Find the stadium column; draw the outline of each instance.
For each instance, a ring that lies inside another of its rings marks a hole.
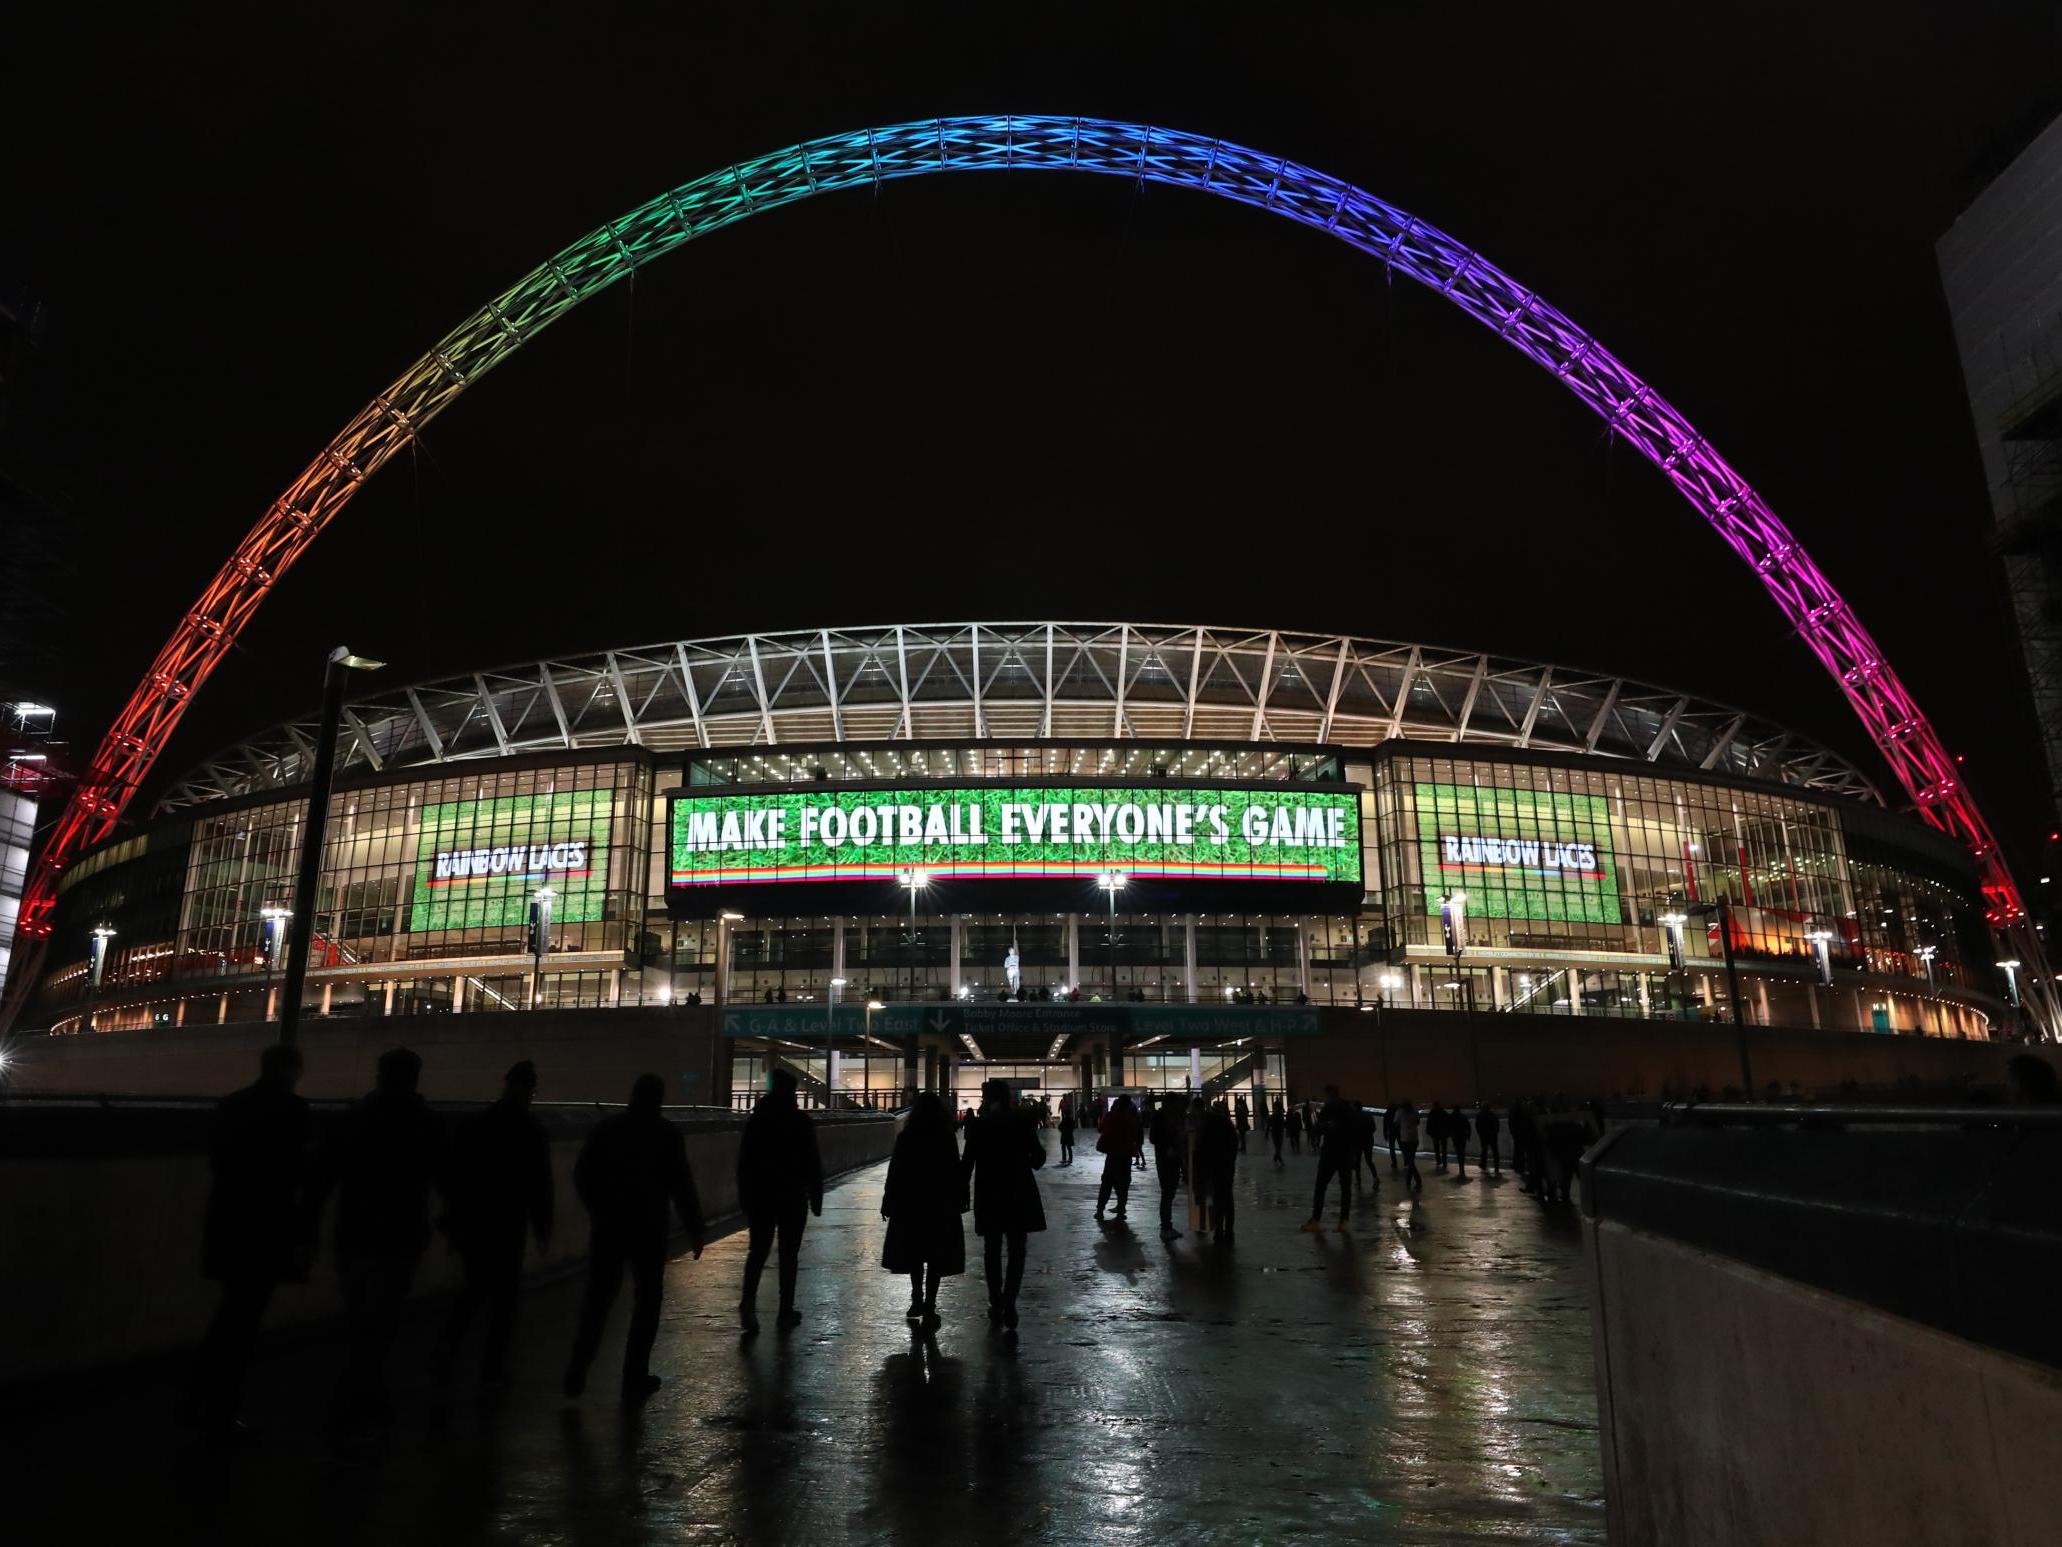
[[[962,944],[962,918],[956,914],[951,916],[949,930],[949,995],[956,1002],[960,997],[962,982],[961,960]]]
[[[1080,987],[1080,979],[1078,914],[1068,914],[1066,925],[1067,964],[1067,988],[1071,991]]]
[[[1199,994],[1196,930],[1196,916],[1192,914],[1183,917],[1184,944],[1184,973],[1185,1003],[1197,1003]]]
[[[843,918],[833,920],[832,959],[831,976],[835,978],[848,978],[845,968],[846,955],[845,946],[845,922]]]
[[[1298,950],[1298,989],[1303,995],[1308,996],[1310,991],[1309,950],[1308,929],[1306,923],[1300,920],[1295,924]]]

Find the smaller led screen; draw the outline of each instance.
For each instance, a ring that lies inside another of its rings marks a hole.
[[[1415,787],[1417,830],[1429,912],[1438,913],[1441,894],[1464,891],[1469,916],[1536,921],[1622,922],[1607,802],[1596,796],[1418,782]]]

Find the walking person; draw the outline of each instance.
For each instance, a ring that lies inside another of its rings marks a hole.
[[[1155,1098],[1152,1092],[1146,1092],[1143,1097],[1144,1107],[1143,1114],[1134,1109],[1134,1114],[1139,1120],[1140,1143],[1134,1159],[1135,1168],[1142,1172],[1146,1170],[1146,1163],[1144,1153],[1144,1136],[1149,1127],[1155,1103]]]
[[[1302,1115],[1300,1106],[1292,1105],[1287,1108],[1286,1125],[1287,1136],[1291,1152],[1300,1155],[1303,1129]]]
[[[950,1114],[935,1094],[920,1094],[892,1152],[879,1212],[888,1221],[881,1264],[889,1271],[910,1276],[912,1296],[906,1319],[928,1331],[938,1328],[937,1297],[941,1279],[965,1272],[965,1250],[961,1211],[960,1159]],[[1064,1100],[1060,1109],[1063,1121],[1070,1112]]]
[[[1160,1193],[1160,1227],[1163,1240],[1179,1239],[1183,1233],[1174,1226],[1172,1215],[1173,1199],[1185,1175],[1184,1154],[1186,1146],[1185,1122],[1187,1101],[1182,1095],[1169,1094],[1156,1107],[1150,1126],[1151,1139]]]
[[[1536,1150],[1536,1125],[1532,1111],[1522,1097],[1511,1104],[1508,1114],[1508,1124],[1511,1136],[1514,1168],[1522,1178],[1521,1191],[1535,1192],[1538,1173]]]
[[[976,1233],[982,1237],[991,1326],[1000,1326],[1013,1341],[1018,1324],[1018,1296],[1023,1280],[1027,1235],[1047,1228],[1034,1172],[1044,1165],[1044,1149],[1035,1132],[1012,1107],[1007,1080],[985,1081],[982,1106],[969,1128],[960,1166],[963,1205],[970,1194]],[[1120,1174],[1128,1178],[1128,1159],[1119,1163]]]
[[[1398,1169],[1397,1149],[1398,1137],[1398,1107],[1393,1101],[1385,1108],[1382,1119],[1382,1133],[1388,1149],[1392,1174]]]
[[[769,1088],[756,1104],[741,1137],[737,1163],[738,1196],[748,1222],[748,1247],[739,1306],[740,1325],[746,1334],[757,1333],[756,1294],[765,1263],[778,1238],[779,1307],[775,1325],[786,1331],[802,1321],[795,1304],[799,1251],[807,1214],[821,1216],[823,1184],[821,1158],[814,1123],[797,1105],[795,1076],[787,1069],[775,1068],[768,1077]]]
[[[1355,1181],[1358,1185],[1359,1165],[1365,1163],[1369,1176],[1369,1187],[1379,1189],[1380,1181],[1376,1150],[1377,1136],[1377,1120],[1372,1112],[1355,1103],[1353,1109],[1359,1145],[1355,1166]]]
[[[1283,1101],[1277,1096],[1268,1117],[1268,1133],[1272,1146],[1274,1166],[1284,1168],[1283,1145],[1286,1135],[1287,1121]]]
[[[480,1373],[482,1383],[497,1384],[504,1379],[527,1234],[533,1230],[541,1252],[548,1244],[553,1230],[554,1191],[548,1135],[530,1108],[538,1084],[535,1063],[524,1059],[507,1070],[500,1099],[459,1126],[454,1135],[442,1229],[461,1258],[463,1280],[430,1363],[433,1377],[440,1385],[450,1379],[463,1338],[482,1308],[489,1317]]]
[[[1062,1098],[1058,1113],[1058,1126],[1061,1154],[1060,1166],[1069,1166],[1073,1165],[1074,1141],[1076,1124],[1073,1094],[1069,1093]]]
[[[308,1103],[294,1092],[304,1065],[298,1047],[275,1043],[262,1051],[257,1082],[224,1098],[215,1109],[210,1132],[210,1186],[203,1226],[203,1274],[221,1284],[221,1295],[198,1355],[195,1383],[195,1419],[204,1433],[212,1439],[234,1439],[250,1432],[239,1416],[245,1383],[264,1315],[279,1283],[307,1281],[314,1237],[303,1194],[309,1180],[312,1118]]]
[[[1400,1102],[1397,1109],[1397,1124],[1398,1144],[1402,1154],[1406,1187],[1413,1191],[1422,1191],[1423,1181],[1416,1165],[1420,1126],[1419,1116],[1413,1103],[1407,1099]]]
[[[1499,1117],[1492,1105],[1485,1099],[1479,1107],[1474,1124],[1479,1143],[1478,1170],[1488,1169],[1500,1177]]]
[[[1240,1093],[1236,1098],[1235,1109],[1235,1125],[1238,1152],[1243,1154],[1246,1150],[1247,1138],[1251,1125],[1250,1113],[1246,1096]]]
[[[1141,1150],[1138,1120],[1126,1096],[1119,1095],[1113,1098],[1100,1125],[1097,1149],[1105,1156],[1095,1215],[1101,1220],[1113,1190],[1117,1198],[1116,1219],[1126,1219],[1133,1157]]]
[[[1447,1112],[1447,1133],[1452,1147],[1458,1181],[1466,1181],[1466,1152],[1469,1136],[1469,1124],[1467,1116],[1460,1106],[1456,1106]]]
[[[1307,1232],[1321,1232],[1326,1191],[1334,1177],[1338,1178],[1340,1195],[1338,1231],[1346,1231],[1349,1222],[1353,1171],[1359,1164],[1360,1136],[1353,1109],[1340,1095],[1336,1086],[1326,1085],[1327,1100],[1319,1118],[1319,1166],[1311,1215],[1301,1228]]]
[[[632,1281],[633,1303],[622,1367],[621,1399],[627,1406],[646,1399],[661,1383],[648,1367],[659,1324],[671,1209],[685,1227],[694,1259],[702,1256],[704,1224],[681,1130],[663,1116],[664,1084],[660,1076],[648,1072],[635,1079],[627,1108],[600,1121],[589,1135],[576,1162],[573,1184],[590,1221],[589,1263],[574,1343],[561,1387],[568,1399],[580,1396],[627,1265]]]
[[[1431,1105],[1423,1121],[1423,1132],[1430,1141],[1435,1163],[1435,1170],[1443,1171],[1447,1168],[1448,1114],[1442,1104],[1435,1100]]]
[[[421,1256],[431,1240],[429,1195],[445,1181],[446,1139],[443,1123],[417,1092],[422,1060],[411,1050],[395,1047],[379,1057],[375,1089],[353,1105],[323,1152],[312,1194],[316,1209],[332,1188],[336,1193],[335,1250],[346,1302],[347,1360],[324,1424],[333,1442],[360,1438],[391,1423],[393,1409],[385,1372]]]
[[[1198,1145],[1198,1168],[1209,1189],[1214,1240],[1229,1243],[1234,1235],[1234,1186],[1236,1165],[1244,1137],[1222,1101],[1213,1104],[1205,1118]]]

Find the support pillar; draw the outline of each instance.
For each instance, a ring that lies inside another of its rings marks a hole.
[[[1815,1030],[1822,1029],[1822,1015],[1819,996],[1819,987],[1816,981],[1807,981],[1806,987],[1811,1028]]]
[[[949,937],[949,996],[956,1001],[960,999],[962,991],[962,916],[954,915],[950,918]]]
[[[1199,978],[1195,915],[1191,914],[1183,917],[1184,945],[1184,1002],[1192,1004],[1197,1003],[1199,998]]]
[[[1199,1046],[1192,1045],[1188,1050],[1189,1056],[1189,1089],[1192,1097],[1200,1093],[1203,1085],[1201,1051]]]
[[[1066,924],[1067,972],[1067,987],[1070,992],[1079,987],[1080,978],[1079,955],[1079,914],[1068,914]]]
[[[1765,979],[1757,977],[1755,981],[1755,988],[1759,1025],[1766,1027],[1772,1024],[1767,984]]]
[[[1642,1019],[1651,1019],[1650,987],[1648,974],[1641,970],[1637,975],[1639,1012]]]
[[[1308,929],[1304,923],[1300,921],[1296,924],[1298,952],[1298,986],[1301,993],[1308,998],[1310,990],[1310,959]]]
[[[1567,984],[1571,1015],[1582,1016],[1586,1014],[1582,996],[1582,975],[1578,968],[1569,967],[1564,974]]]

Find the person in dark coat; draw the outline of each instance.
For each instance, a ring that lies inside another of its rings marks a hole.
[[[449,1379],[463,1338],[482,1308],[488,1311],[488,1328],[482,1356],[481,1380],[492,1385],[504,1379],[527,1233],[534,1231],[540,1251],[548,1245],[553,1230],[554,1188],[547,1131],[530,1109],[537,1085],[535,1064],[523,1059],[506,1072],[502,1096],[483,1112],[461,1123],[454,1134],[443,1230],[462,1261],[463,1281],[432,1359],[432,1374],[440,1383]]]
[[[1532,1193],[1539,1178],[1539,1167],[1536,1149],[1537,1127],[1532,1110],[1522,1098],[1511,1103],[1507,1119],[1511,1137],[1514,1168],[1524,1179],[1520,1190]]]
[[[1243,1136],[1223,1101],[1219,1099],[1206,1114],[1198,1142],[1199,1185],[1207,1185],[1210,1192],[1213,1235],[1217,1241],[1228,1242],[1233,1238],[1234,1226],[1233,1184]]]
[[[1388,1149],[1392,1173],[1398,1169],[1397,1149],[1398,1141],[1398,1107],[1393,1101],[1384,1110],[1381,1122],[1382,1135]]]
[[[960,1158],[950,1116],[937,1095],[920,1094],[895,1145],[889,1165],[880,1210],[888,1223],[882,1257],[883,1268],[911,1278],[912,1298],[906,1319],[933,1330],[940,1324],[935,1305],[941,1278],[965,1272],[965,1252],[961,1213]]]
[[[312,1119],[308,1103],[294,1092],[304,1065],[298,1047],[277,1043],[262,1051],[258,1081],[221,1100],[215,1111],[210,1134],[211,1183],[203,1224],[203,1274],[222,1285],[221,1296],[199,1352],[195,1386],[196,1421],[210,1435],[226,1439],[247,1431],[239,1416],[244,1386],[264,1314],[279,1283],[306,1281],[312,1253],[312,1231],[303,1193],[309,1178]]]
[[[1448,1113],[1441,1103],[1434,1101],[1426,1113],[1423,1124],[1425,1135],[1429,1139],[1434,1156],[1435,1170],[1442,1171],[1447,1168],[1447,1153],[1449,1138]]]
[[[562,1386],[568,1398],[581,1396],[627,1264],[632,1279],[633,1305],[623,1361],[621,1397],[626,1404],[643,1400],[658,1388],[661,1380],[648,1369],[659,1321],[669,1232],[669,1211],[677,1212],[697,1261],[702,1253],[704,1224],[681,1130],[663,1116],[664,1081],[649,1072],[636,1078],[626,1109],[598,1122],[583,1146],[574,1169],[574,1187],[590,1219],[590,1254],[577,1331]]]
[[[422,1254],[431,1241],[430,1196],[446,1182],[447,1138],[444,1124],[417,1092],[422,1061],[411,1049],[395,1048],[379,1057],[375,1089],[352,1106],[321,1153],[311,1195],[316,1209],[332,1190],[336,1193],[335,1249],[347,1307],[347,1362],[326,1417],[333,1439],[385,1425],[393,1416],[385,1370]]]
[[[1074,1096],[1070,1093],[1062,1098],[1058,1114],[1058,1128],[1061,1150],[1060,1166],[1071,1166],[1073,1162],[1074,1138],[1077,1126],[1074,1105]]]
[[[1187,1139],[1185,1126],[1187,1099],[1184,1095],[1170,1093],[1157,1104],[1151,1123],[1151,1139],[1160,1191],[1160,1214],[1161,1234],[1166,1240],[1179,1239],[1182,1233],[1174,1225],[1172,1215],[1173,1199],[1184,1178],[1184,1155]]]
[[[1234,1117],[1238,1152],[1245,1153],[1247,1137],[1251,1127],[1251,1119],[1247,1099],[1243,1093],[1236,1096]]]
[[[1126,1218],[1132,1159],[1141,1149],[1138,1119],[1127,1097],[1120,1095],[1112,1099],[1099,1127],[1097,1149],[1105,1156],[1095,1215],[1101,1220],[1113,1190],[1117,1200],[1116,1219]]]
[[[748,1223],[748,1248],[739,1307],[741,1327],[748,1334],[757,1332],[756,1295],[764,1264],[778,1239],[779,1328],[790,1329],[802,1321],[795,1304],[799,1251],[807,1214],[822,1215],[823,1170],[814,1123],[797,1105],[795,1076],[786,1069],[776,1068],[768,1075],[769,1089],[757,1102],[741,1138],[737,1163],[738,1195]]]
[[[970,1194],[976,1233],[983,1238],[985,1280],[988,1288],[990,1321],[1014,1337],[1018,1322],[1017,1300],[1023,1277],[1027,1235],[1047,1228],[1035,1173],[1044,1163],[1044,1147],[1023,1114],[1015,1109],[1007,1080],[984,1082],[982,1107],[969,1127],[960,1167],[963,1201]],[[1113,1157],[1105,1165],[1115,1164],[1128,1175],[1128,1157]]]
[[[1356,1158],[1354,1172],[1356,1186],[1359,1181],[1359,1167],[1363,1162],[1367,1167],[1370,1187],[1379,1188],[1380,1180],[1377,1159],[1377,1119],[1371,1111],[1355,1103],[1354,1112],[1361,1149]]]
[[[1292,1105],[1287,1108],[1286,1121],[1287,1136],[1291,1152],[1300,1155],[1303,1129],[1302,1110],[1300,1105]]]
[[[1350,1213],[1353,1172],[1357,1170],[1362,1141],[1356,1109],[1341,1096],[1336,1086],[1327,1085],[1325,1089],[1327,1099],[1319,1114],[1318,1129],[1321,1135],[1318,1173],[1311,1216],[1301,1228],[1308,1232],[1321,1232],[1325,1194],[1334,1176],[1338,1178],[1340,1193],[1339,1231],[1347,1230]]]
[[[1480,1105],[1474,1121],[1474,1126],[1479,1142],[1478,1169],[1492,1169],[1494,1174],[1500,1175],[1499,1117],[1493,1106],[1485,1100]]]
[[[1286,1131],[1286,1115],[1282,1098],[1277,1096],[1267,1118],[1267,1130],[1272,1146],[1274,1164],[1279,1168],[1285,1166],[1282,1152]]]

